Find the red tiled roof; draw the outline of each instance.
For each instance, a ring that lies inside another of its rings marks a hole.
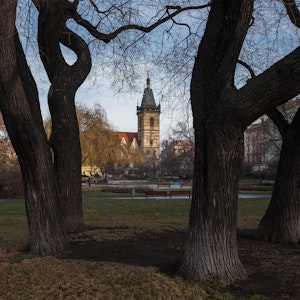
[[[128,146],[131,145],[132,142],[135,137],[136,141],[138,138],[138,137],[137,133],[129,132],[114,132],[114,134],[116,134],[119,138],[121,141],[123,137],[124,138]]]
[[[179,145],[182,146],[192,146],[192,142],[187,140],[183,141],[181,141],[178,143],[178,147]]]

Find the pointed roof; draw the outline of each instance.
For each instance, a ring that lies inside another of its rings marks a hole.
[[[143,97],[142,99],[141,108],[149,108],[156,107],[156,105],[152,89],[150,87],[150,78],[148,77],[146,81],[146,89],[145,87]]]
[[[123,137],[125,141],[128,146],[130,146],[135,138],[137,141],[137,133],[129,132],[114,132],[115,136],[116,134],[120,140],[121,141]]]

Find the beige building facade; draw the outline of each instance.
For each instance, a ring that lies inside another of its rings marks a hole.
[[[158,159],[160,154],[160,105],[156,105],[154,97],[153,92],[150,85],[150,78],[148,77],[146,81],[146,87],[144,90],[142,101],[140,106],[137,106],[138,128],[137,136],[140,149],[144,154],[147,159]]]

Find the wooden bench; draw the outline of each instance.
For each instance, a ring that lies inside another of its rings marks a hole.
[[[145,194],[146,198],[151,197],[159,196],[160,197],[166,197],[168,195],[167,192],[168,191],[163,191],[151,190],[147,190],[149,191],[145,191]]]
[[[160,187],[166,187],[170,188],[171,184],[170,182],[159,182],[157,185],[158,189]]]
[[[182,182],[181,185],[181,187],[186,186],[192,186],[192,182]]]
[[[275,181],[273,180],[261,180],[260,184],[261,182],[261,185],[274,185]]]
[[[190,199],[191,195],[191,190],[173,190],[172,192],[172,189],[169,193],[170,198],[172,198],[172,196],[188,196]]]

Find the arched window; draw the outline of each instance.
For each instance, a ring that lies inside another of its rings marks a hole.
[[[154,118],[152,116],[150,119],[150,127],[153,127],[154,125]]]

